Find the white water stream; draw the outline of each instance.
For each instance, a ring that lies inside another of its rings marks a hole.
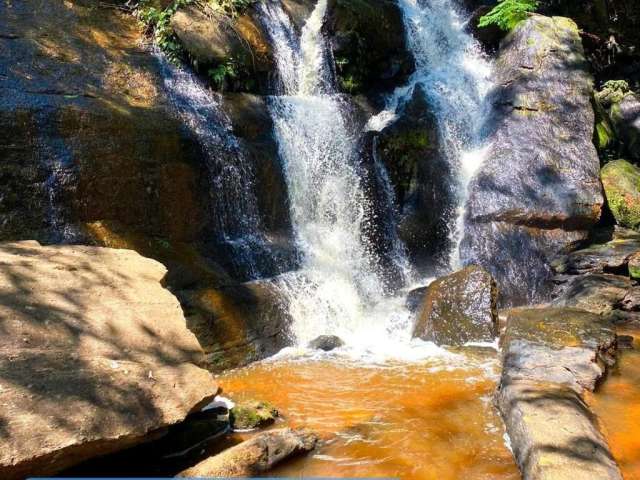
[[[383,351],[396,356],[411,344],[411,316],[404,304],[404,297],[414,278],[400,244],[394,249],[396,265],[402,266],[401,284],[390,288],[366,234],[367,211],[372,208],[357,167],[356,146],[362,132],[354,130],[345,113],[349,107],[333,86],[331,59],[322,30],[328,0],[319,0],[299,36],[277,0],[261,4],[263,20],[273,42],[283,95],[270,97],[270,106],[276,137],[288,184],[293,226],[299,248],[303,255],[301,270],[284,276],[281,285],[293,322],[294,343],[301,346],[322,333],[339,335],[352,349]],[[453,221],[451,265],[458,266],[457,250],[463,218],[467,184],[481,162],[483,150],[479,133],[483,115],[483,99],[489,88],[490,65],[484,58],[477,43],[465,32],[461,17],[448,0],[399,0],[405,20],[409,46],[415,57],[417,69],[407,86],[399,89],[389,98],[388,109],[369,121],[369,129],[378,129],[393,119],[396,109],[409,98],[417,83],[424,86],[438,118],[444,153],[458,174],[459,211]]]

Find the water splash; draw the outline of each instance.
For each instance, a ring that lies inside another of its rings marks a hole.
[[[328,0],[320,0],[298,36],[278,2],[270,2],[262,6],[264,24],[271,37],[284,95],[271,97],[269,104],[274,124],[274,130],[287,178],[293,225],[298,245],[304,256],[301,270],[282,276],[280,284],[293,321],[292,330],[295,344],[303,345],[320,334],[337,334],[352,345],[364,342],[379,345],[395,333],[408,341],[410,318],[401,298],[393,296],[394,288],[387,282],[384,269],[367,234],[375,207],[366,189],[358,163],[359,155],[357,148],[361,133],[346,114],[350,107],[343,96],[336,94],[330,56],[322,29]],[[402,257],[403,248],[396,248],[393,254]],[[397,264],[408,265],[400,258]],[[391,301],[395,308],[387,307]]]
[[[399,5],[402,10],[408,46],[415,59],[416,70],[406,85],[397,89],[389,98],[385,110],[369,120],[368,129],[380,130],[393,121],[399,108],[410,99],[417,85],[421,85],[437,118],[442,152],[456,174],[457,184],[452,185],[457,201],[455,217],[451,219],[449,265],[452,270],[460,267],[459,247],[462,239],[469,183],[481,165],[488,149],[482,134],[482,128],[487,112],[485,100],[492,85],[490,80],[492,69],[491,63],[484,54],[480,45],[465,29],[465,20],[454,0],[399,0]]]

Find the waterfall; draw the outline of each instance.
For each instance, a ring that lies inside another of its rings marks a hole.
[[[154,51],[163,76],[165,90],[176,113],[196,137],[203,150],[204,161],[209,174],[210,200],[215,212],[212,219],[216,248],[229,254],[218,256],[232,259],[233,263],[227,266],[239,277],[247,279],[259,278],[270,272],[273,255],[264,234],[255,191],[255,174],[251,162],[246,159],[239,141],[233,134],[231,124],[220,104],[220,96],[210,91],[189,69],[171,64],[159,51]]]
[[[319,334],[337,334],[352,345],[365,342],[382,344],[395,334],[407,338],[409,330],[409,317],[401,297],[395,296],[367,233],[374,206],[368,194],[359,168],[357,146],[362,132],[350,119],[348,113],[350,106],[345,98],[336,93],[330,55],[322,29],[328,0],[319,0],[299,35],[277,1],[268,1],[259,5],[265,27],[271,38],[282,87],[282,95],[270,97],[269,105],[274,124],[274,131],[288,184],[292,223],[297,243],[303,257],[300,271],[284,275],[280,282],[293,322],[292,331],[294,342],[301,346]],[[397,265],[406,265],[401,247],[395,249]]]
[[[369,129],[380,130],[393,121],[400,106],[409,100],[416,86],[422,85],[438,122],[441,150],[456,176],[456,183],[452,185],[457,202],[456,212],[450,220],[450,246],[449,263],[451,270],[460,268],[459,246],[463,236],[464,222],[469,183],[481,165],[488,148],[484,143],[482,129],[487,110],[485,101],[491,86],[491,63],[483,53],[480,45],[465,29],[465,21],[455,0],[397,0],[402,10],[408,46],[414,57],[416,68],[407,85],[397,89],[388,99],[386,109],[369,121]]]

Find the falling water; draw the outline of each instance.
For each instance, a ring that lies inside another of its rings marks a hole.
[[[371,119],[369,123],[369,129],[378,130],[392,122],[399,107],[410,99],[416,85],[422,85],[437,118],[441,143],[441,151],[456,174],[457,184],[451,185],[457,198],[455,217],[451,219],[450,240],[451,247],[449,260],[450,268],[455,269],[460,268],[459,247],[463,235],[465,207],[469,182],[481,165],[487,149],[481,132],[487,110],[485,99],[491,87],[491,64],[483,53],[480,45],[465,29],[465,21],[455,0],[399,0],[399,5],[402,9],[408,46],[415,58],[416,70],[405,87],[397,89],[388,101],[386,110]]]
[[[298,36],[278,2],[268,2],[261,5],[265,26],[273,42],[284,95],[271,97],[269,104],[274,123],[274,130],[287,178],[293,225],[299,247],[304,256],[301,271],[286,275],[281,282],[293,322],[292,330],[296,344],[303,344],[320,334],[337,334],[351,344],[363,341],[379,342],[395,332],[407,333],[409,318],[400,298],[392,297],[393,289],[385,279],[385,273],[366,233],[373,205],[366,192],[358,165],[357,145],[361,133],[348,117],[349,106],[344,98],[336,94],[330,58],[322,30],[328,0],[320,0]]]
[[[160,53],[156,52],[163,76],[165,89],[177,113],[198,139],[204,151],[204,158],[209,174],[210,194],[215,213],[213,219],[217,245],[222,249],[230,249],[230,254],[225,257],[232,258],[234,263],[231,267],[240,276],[249,279],[260,278],[268,269],[269,258],[273,256],[269,250],[268,241],[264,235],[255,190],[255,176],[251,162],[246,159],[239,141],[233,134],[231,124],[220,105],[219,97],[212,92],[187,69],[174,66]]]

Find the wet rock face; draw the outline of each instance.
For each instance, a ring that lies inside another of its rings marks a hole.
[[[580,309],[600,315],[605,315],[611,313],[613,309],[621,303],[631,288],[633,284],[630,278],[621,275],[599,274],[588,274],[569,277],[565,283],[560,285],[557,292],[552,293],[554,297],[550,305],[554,306],[571,307]]]
[[[496,307],[497,291],[495,283],[488,272],[478,266],[472,266],[437,280],[430,284],[427,288],[421,311],[414,329],[413,336],[442,345],[463,345],[468,342],[493,341],[497,333],[497,312]]]
[[[503,42],[495,66],[496,87],[489,97],[493,108],[486,125],[491,146],[481,170],[469,187],[466,233],[462,243],[462,256],[465,262],[484,265],[497,279],[504,301],[513,304],[540,301],[548,294],[549,260],[564,249],[585,238],[588,230],[599,218],[603,200],[598,176],[599,160],[592,141],[594,116],[591,104],[592,84],[577,27],[571,20],[534,15],[518,26]],[[499,259],[506,257],[516,265],[512,269]]]
[[[640,169],[624,160],[616,160],[606,164],[601,171],[601,178],[607,200],[607,204],[618,224],[624,227],[636,229],[640,229]]]
[[[398,119],[377,134],[374,146],[377,158],[382,161],[387,171],[395,193],[396,200],[401,210],[399,233],[416,265],[443,263],[441,255],[448,250],[450,223],[452,219],[455,206],[455,197],[451,185],[456,184],[449,164],[441,153],[437,123],[422,86],[416,86],[412,98],[398,113]]]
[[[496,397],[497,405],[504,419],[516,460],[525,480],[585,478],[622,479],[621,474],[597,425],[582,396],[584,390],[593,390],[598,380],[615,360],[616,335],[613,325],[601,316],[575,309],[558,308],[514,309],[508,313],[506,332],[502,341],[503,371]]]
[[[210,373],[195,365],[203,362],[203,353],[195,337],[186,327],[185,319],[177,299],[160,284],[167,271],[163,266],[132,251],[78,246],[43,246],[32,241],[0,244],[0,312],[3,328],[1,344],[0,373],[3,435],[0,439],[0,477],[8,480],[50,475],[87,459],[124,449],[163,434],[160,430],[183,420],[187,415],[209,403],[218,390]]]
[[[0,200],[0,209],[6,216],[0,227],[0,239],[36,238],[50,241],[63,239],[69,230],[79,230],[83,222],[107,219],[117,221],[138,232],[183,241],[193,241],[207,228],[208,193],[207,176],[201,161],[202,151],[198,142],[171,113],[167,100],[162,93],[162,79],[155,59],[138,47],[142,40],[135,19],[111,9],[103,9],[81,1],[64,3],[37,2],[0,5],[0,29],[8,34],[0,39],[0,74],[5,88],[13,94],[0,97],[0,154],[5,160],[0,174],[7,189]]]

